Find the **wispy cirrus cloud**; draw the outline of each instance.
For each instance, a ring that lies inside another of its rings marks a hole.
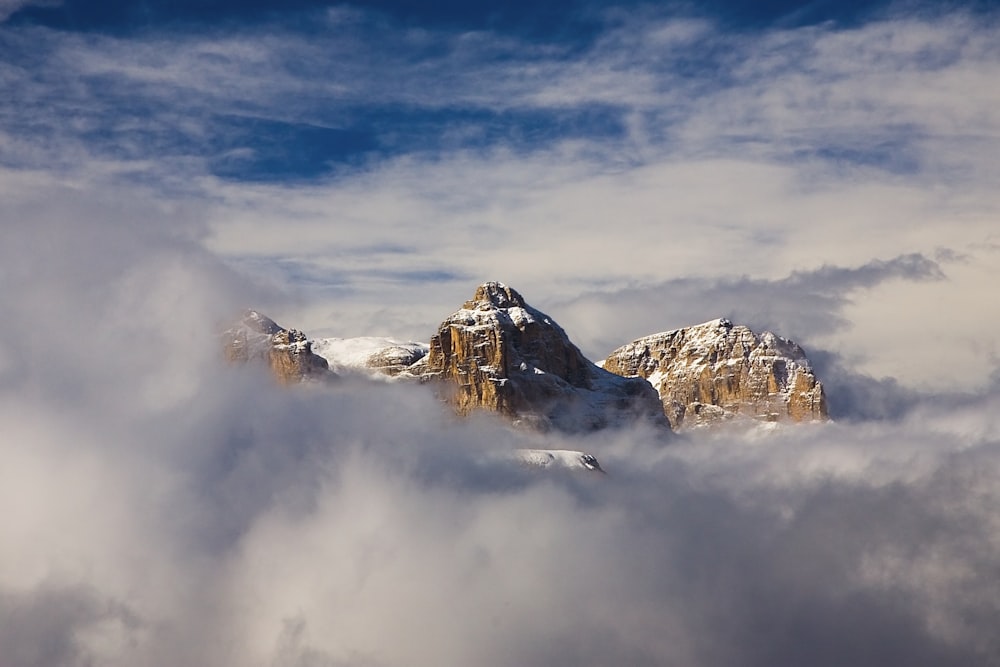
[[[128,141],[129,126],[151,138],[159,125],[165,137],[146,146],[147,153],[169,157],[173,135],[176,153],[202,157],[235,148],[222,137],[215,143],[203,139],[232,132],[252,147],[253,134],[227,125],[227,117],[351,133],[370,138],[353,150],[327,145],[331,165],[358,152],[386,155],[500,145],[537,150],[568,139],[586,139],[605,155],[644,162],[667,155],[715,155],[749,151],[750,156],[829,159],[907,170],[925,156],[919,144],[971,124],[993,137],[997,128],[983,125],[995,100],[989,86],[963,87],[994,76],[997,57],[987,29],[967,15],[931,23],[918,19],[887,20],[849,30],[808,27],[746,35],[717,32],[711,22],[646,13],[638,18],[607,13],[607,28],[582,51],[493,33],[411,29],[376,14],[356,11],[319,17],[310,31],[252,25],[232,33],[162,31],[122,37],[69,34],[42,28],[10,28],[6,50],[18,60],[33,52],[32,67],[11,77],[23,104],[33,88],[45,90],[44,104],[29,108],[39,128],[58,129],[55,118],[70,115],[96,126],[90,134],[63,127],[62,138],[83,140],[101,151]],[[309,137],[285,136],[296,147],[310,144]],[[316,163],[309,174],[324,174],[329,165]],[[952,103],[959,91],[965,92],[962,105]]]

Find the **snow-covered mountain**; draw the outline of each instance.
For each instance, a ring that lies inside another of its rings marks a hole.
[[[673,428],[712,424],[739,416],[768,421],[806,421],[827,419],[826,398],[822,384],[818,382],[802,349],[791,341],[766,331],[760,334],[723,318],[697,325],[647,336],[616,349],[600,364],[606,369],[619,375],[644,377],[658,392],[666,415]]]
[[[638,378],[626,378],[607,372],[585,358],[559,325],[548,316],[528,305],[518,292],[499,282],[487,282],[479,287],[470,301],[444,320],[430,341],[430,349],[419,373],[443,388],[443,394],[461,415],[481,409],[499,412],[521,423],[544,429],[552,427],[567,431],[582,431],[631,424],[641,421],[666,426],[656,395],[648,383]]]
[[[329,371],[326,360],[312,353],[312,345],[303,332],[293,329],[285,329],[269,318],[254,310],[247,310],[239,321],[223,333],[224,349],[227,360],[234,363],[244,363],[254,361],[266,362],[279,382],[292,383],[307,379],[323,379],[334,377]]]
[[[418,381],[434,385],[442,399],[462,415],[481,410],[499,413],[519,425],[573,432],[643,423],[679,429],[747,418],[766,422],[826,420],[826,395],[801,347],[770,332],[757,333],[723,319],[643,337],[619,348],[597,365],[586,359],[560,326],[547,315],[527,304],[518,292],[498,281],[480,284],[472,298],[444,320],[427,343],[373,337],[308,339],[299,331],[283,328],[256,311],[248,311],[239,324],[225,333],[227,358],[234,361],[265,359],[283,383],[309,377],[354,374],[382,380]]]

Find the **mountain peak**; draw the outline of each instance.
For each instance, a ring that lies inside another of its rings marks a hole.
[[[826,399],[822,384],[817,381],[804,351],[794,342],[766,331],[759,334],[744,325],[736,325],[723,318],[696,325],[643,337],[613,351],[603,363],[605,369],[620,375],[645,377],[659,394],[666,415],[674,428],[706,424],[729,419],[738,415],[765,421],[801,421],[827,419]]]
[[[266,361],[279,382],[287,384],[309,379],[331,379],[326,360],[312,353],[310,342],[304,333],[295,329],[287,329],[278,325],[275,321],[253,309],[247,309],[237,323],[222,334],[225,347],[225,356],[229,362],[242,363],[259,360]]]
[[[654,390],[642,379],[620,377],[601,369],[585,358],[559,325],[548,316],[528,305],[517,291],[499,282],[486,282],[478,288],[473,298],[445,320],[431,340],[423,372],[447,388],[444,394],[461,415],[483,408],[506,415],[518,422],[570,431],[586,431],[644,419],[667,426]]]
[[[310,340],[300,331],[284,328],[257,311],[247,310],[236,326],[226,332],[227,357],[232,361],[266,360],[280,381],[291,382],[317,377],[334,377],[337,370],[380,378],[408,379],[434,382],[440,395],[460,414],[483,410],[499,413],[519,424],[577,432],[642,422],[676,428],[707,425],[736,418],[769,421],[807,421],[827,419],[826,396],[801,346],[768,331],[759,333],[720,317],[700,324],[642,337],[613,351],[599,366],[588,360],[553,319],[528,304],[519,292],[497,280],[478,285],[472,298],[442,322],[428,344],[373,337]]]
[[[270,318],[253,309],[246,309],[239,323],[255,332],[271,336],[283,330],[283,328]]]
[[[517,291],[498,281],[488,281],[478,287],[471,301],[467,302],[464,307],[468,309],[480,308],[485,305],[489,308],[502,309],[517,307],[524,308],[526,304],[523,298]]]

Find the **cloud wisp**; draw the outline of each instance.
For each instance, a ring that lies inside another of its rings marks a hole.
[[[903,175],[962,167],[940,152],[949,145],[971,145],[996,142],[997,129],[988,112],[997,101],[989,86],[998,65],[989,17],[956,14],[932,19],[899,15],[842,30],[824,26],[765,30],[748,34],[719,31],[711,21],[646,12],[630,15],[608,11],[596,36],[585,48],[557,41],[531,41],[502,33],[409,27],[376,12],[338,10],[312,16],[310,31],[288,22],[254,23],[223,33],[195,26],[184,32],[168,23],[163,29],[116,36],[61,31],[30,25],[5,26],[3,48],[11,63],[4,76],[19,106],[8,110],[8,127],[51,159],[43,138],[63,150],[71,146],[123,161],[158,157],[157,170],[182,168],[185,158],[202,161],[202,169],[238,179],[255,177],[253,170],[220,172],[224,161],[280,159],[278,144],[317,149],[328,159],[299,163],[289,177],[323,176],[333,165],[377,157],[505,146],[525,153],[571,141],[584,141],[605,160],[626,164],[647,163],[667,156],[714,157],[738,153],[757,158],[869,168]],[[256,175],[279,178],[287,159]]]

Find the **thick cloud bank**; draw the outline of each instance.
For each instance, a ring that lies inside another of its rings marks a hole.
[[[66,665],[644,665],[983,665],[1000,661],[996,474],[1000,471],[1000,395],[996,391],[946,405],[919,401],[893,422],[836,423],[751,433],[695,434],[666,443],[641,430],[569,440],[513,432],[488,419],[456,421],[422,388],[353,384],[277,388],[261,369],[224,367],[212,327],[247,296],[230,272],[195,246],[199,225],[143,225],[128,213],[128,201],[89,205],[67,194],[24,225],[5,227],[0,253],[5,288],[0,295],[0,459],[0,665],[7,667]],[[501,464],[493,454],[525,446],[584,449],[598,455],[608,476],[534,473]],[[62,217],[86,206],[104,222],[80,233]]]

